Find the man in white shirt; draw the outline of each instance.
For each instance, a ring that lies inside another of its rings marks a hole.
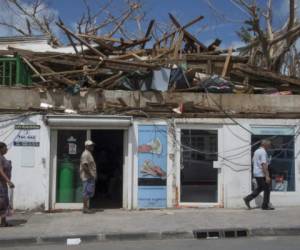
[[[243,199],[246,205],[249,209],[251,209],[250,202],[255,198],[263,191],[264,191],[264,195],[262,207],[263,210],[274,210],[274,208],[269,206],[270,196],[270,188],[271,180],[269,171],[268,167],[269,163],[267,152],[267,151],[271,146],[271,142],[268,140],[262,140],[260,147],[254,153],[254,155],[252,160],[253,164],[253,175],[256,180],[257,184],[257,186],[250,195],[247,196]]]
[[[94,196],[95,190],[95,183],[97,176],[97,171],[95,162],[93,157],[92,152],[94,149],[94,144],[92,141],[88,140],[85,143],[85,151],[82,153],[80,161],[80,177],[82,181],[83,185],[83,213],[92,213],[92,212],[89,208],[89,200]]]

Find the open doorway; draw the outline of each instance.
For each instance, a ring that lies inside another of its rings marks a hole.
[[[95,195],[90,204],[91,208],[122,208],[123,174],[123,140],[124,132],[121,130],[91,130],[91,139],[96,145],[93,153],[97,167],[98,178],[96,182],[96,186]]]

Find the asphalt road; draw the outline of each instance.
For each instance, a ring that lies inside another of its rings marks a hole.
[[[11,250],[59,250],[63,249],[72,250],[81,250],[85,249],[94,250],[98,249],[105,250],[152,250],[181,250],[185,249],[192,250],[214,250],[218,249],[227,250],[294,250],[300,250],[300,237],[269,237],[234,239],[200,240],[160,240],[152,241],[154,240],[138,241],[119,241],[107,242],[87,243],[77,246],[55,245],[24,246],[13,247],[13,246],[8,247],[0,246],[0,249]]]

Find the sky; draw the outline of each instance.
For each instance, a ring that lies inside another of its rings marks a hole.
[[[169,12],[176,16],[182,25],[202,14],[206,18],[189,28],[190,32],[206,45],[218,38],[222,40],[222,47],[227,48],[231,46],[237,47],[242,44],[236,32],[243,24],[243,22],[247,17],[246,13],[233,4],[228,0],[142,0],[144,4],[144,9],[146,12],[146,18],[147,22],[153,19],[160,23],[168,23],[168,15]],[[84,7],[82,0],[46,0],[49,7],[49,12],[62,19],[67,26],[74,28],[77,20],[81,17]],[[278,27],[285,19],[288,13],[288,0],[273,0],[274,4],[274,25]],[[116,13],[122,8],[125,0],[113,0],[114,4],[111,10]],[[106,0],[88,0],[91,4],[93,12],[99,8],[99,3],[103,4]],[[0,36],[12,34],[12,32],[6,29],[0,28]],[[0,18],[6,15],[10,15],[9,18],[12,18],[10,14],[0,9]],[[212,2],[216,9],[209,8],[208,1]],[[263,5],[267,0],[256,0]],[[31,0],[23,0],[23,2],[28,2]],[[300,0],[298,0],[300,7]],[[300,17],[300,10],[298,14]]]

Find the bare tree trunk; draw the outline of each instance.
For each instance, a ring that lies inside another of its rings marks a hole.
[[[294,32],[290,32],[295,28],[300,25],[296,23],[295,17],[296,9],[296,5],[295,0],[290,0],[289,5],[289,17],[288,24],[283,27],[281,31],[277,33],[274,39],[273,40],[278,36],[282,38],[278,42],[274,44],[273,49],[274,47],[274,53],[272,62],[271,69],[272,70],[276,72],[280,72],[282,64],[283,64],[286,53],[290,50],[291,46],[295,43],[300,34],[300,30]]]
[[[254,35],[249,45],[250,62],[256,65],[278,73],[280,73],[282,69],[286,55],[290,50],[300,36],[300,25],[296,17],[296,0],[289,0],[289,16],[280,29],[274,32],[272,20],[273,16],[272,10],[273,6],[273,0],[267,0],[265,11],[260,9],[256,1],[238,0],[230,0],[250,16],[250,20],[246,21],[247,28],[242,31],[249,30],[254,32]],[[265,26],[263,25],[262,18],[264,19]]]

